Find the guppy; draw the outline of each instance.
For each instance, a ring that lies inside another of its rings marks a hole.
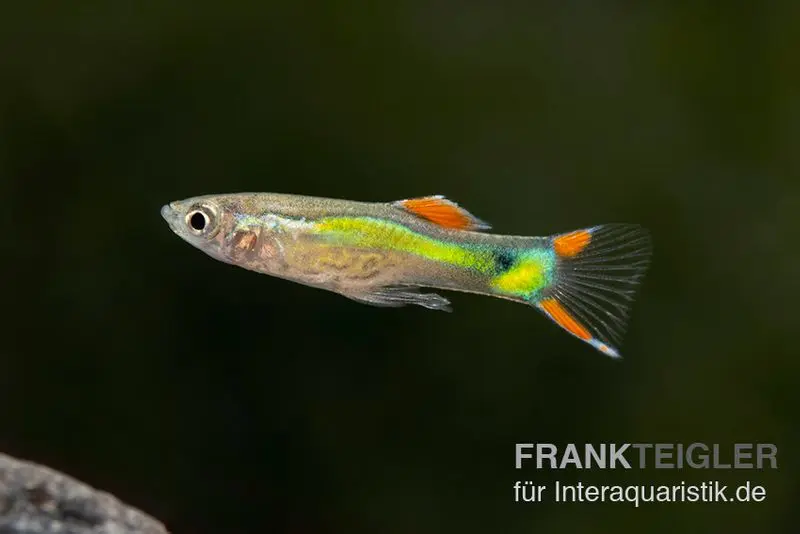
[[[423,287],[468,292],[511,300],[535,307],[569,333],[610,356],[619,357],[618,347],[628,321],[628,313],[637,287],[649,263],[652,248],[648,231],[640,226],[629,224],[606,224],[543,237],[509,236],[486,233],[490,226],[444,196],[431,196],[388,202],[365,202],[269,193],[237,193],[193,197],[163,206],[160,213],[177,235],[215,259],[261,273],[332,291],[368,305],[391,307],[418,305],[429,309],[450,311],[450,302],[440,294],[420,292]]]

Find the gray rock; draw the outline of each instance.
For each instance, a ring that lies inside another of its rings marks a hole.
[[[143,513],[124,504],[110,494],[96,490],[72,478],[44,466],[19,460],[0,453],[0,534],[42,534],[46,533],[75,534],[169,534],[164,525]]]

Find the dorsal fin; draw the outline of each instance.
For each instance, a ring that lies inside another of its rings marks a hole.
[[[487,230],[490,226],[453,202],[441,195],[414,198],[397,201],[391,204],[421,218],[445,228],[474,231]]]

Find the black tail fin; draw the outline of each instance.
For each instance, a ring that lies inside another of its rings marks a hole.
[[[628,224],[607,224],[553,236],[551,240],[557,259],[555,282],[545,291],[536,306],[561,327],[609,356],[620,357],[618,348],[627,325],[630,307],[634,299],[637,288],[649,264],[652,253],[652,246],[649,232],[640,226]]]

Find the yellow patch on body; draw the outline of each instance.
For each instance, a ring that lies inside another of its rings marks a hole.
[[[494,278],[491,283],[492,287],[504,293],[520,295],[526,296],[537,290],[542,288],[546,282],[544,265],[540,261],[532,260],[524,260],[507,272],[500,275]]]

